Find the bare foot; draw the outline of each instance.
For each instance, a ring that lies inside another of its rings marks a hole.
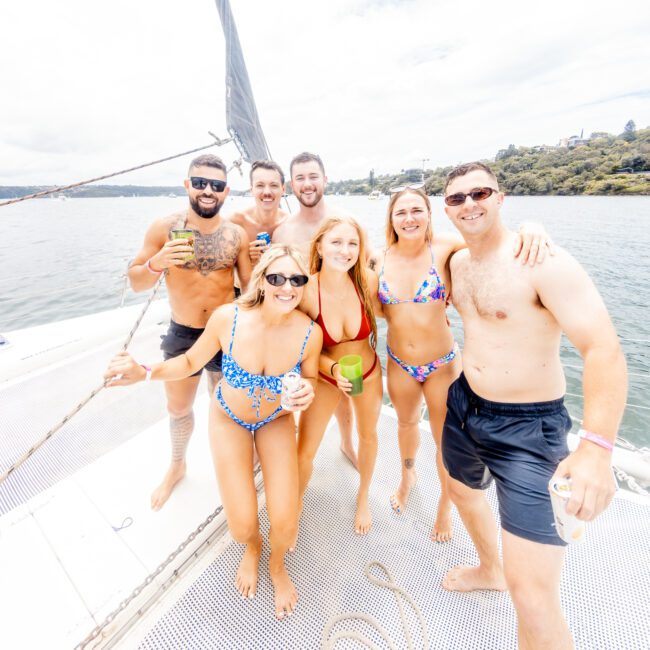
[[[253,599],[256,592],[258,573],[258,566],[262,548],[262,540],[260,536],[257,542],[247,544],[244,554],[237,571],[235,585],[240,594],[245,598]]]
[[[158,511],[165,503],[168,499],[177,483],[185,476],[186,470],[186,464],[184,460],[177,462],[172,462],[169,467],[161,483],[153,492],[151,496],[151,507],[154,511]]]
[[[349,441],[346,443],[342,442],[340,446],[340,450],[342,453],[355,469],[358,471],[358,457],[356,452],[351,442]]]
[[[445,542],[450,541],[452,537],[451,514],[451,508],[449,503],[443,506],[439,500],[438,507],[438,511],[434,525],[430,535],[433,542]]]
[[[270,569],[270,575],[274,590],[274,596],[275,614],[276,618],[280,620],[292,614],[296,606],[298,599],[298,594],[291,580],[283,563],[274,569]]]
[[[451,569],[446,575],[442,583],[443,588],[450,591],[467,592],[477,590],[489,590],[506,591],[507,587],[503,573],[500,568],[495,572],[490,572],[486,571],[479,566],[458,566]]]
[[[392,508],[397,514],[401,514],[403,512],[411,490],[417,481],[417,475],[415,469],[410,469],[405,472],[402,472],[402,478],[399,486],[396,492],[390,496],[390,503]]]
[[[354,530],[357,535],[366,535],[370,530],[372,522],[367,496],[363,497],[358,497],[357,502],[357,506],[354,525]]]

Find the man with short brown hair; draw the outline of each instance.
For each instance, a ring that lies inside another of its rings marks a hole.
[[[452,302],[462,318],[464,331],[463,373],[449,389],[442,445],[444,463],[451,477],[448,489],[479,554],[479,566],[453,568],[442,583],[448,591],[509,590],[517,613],[519,648],[567,650],[574,645],[560,606],[559,583],[566,545],[555,529],[548,485],[551,479],[570,477],[572,494],[566,512],[588,521],[604,511],[614,495],[615,484],[611,469],[611,452],[625,404],[627,381],[626,364],[604,302],[583,268],[565,251],[559,250],[542,264],[522,265],[511,255],[515,236],[501,221],[500,212],[504,197],[490,168],[481,163],[469,163],[450,172],[445,188],[445,212],[469,245],[451,259]],[[566,383],[560,357],[560,341],[563,331],[584,359],[584,419],[580,445],[570,454],[565,440],[572,422],[563,404]],[[496,483],[502,533],[503,564],[498,557],[496,522],[482,492],[493,479]]]
[[[274,232],[272,241],[292,245],[299,249],[305,259],[309,261],[309,252],[312,238],[324,220],[329,216],[335,214],[326,204],[324,196],[327,179],[321,158],[314,153],[303,152],[292,159],[290,164],[291,188],[299,203],[299,209],[284,220]],[[354,466],[358,466],[357,454],[352,441],[353,414],[349,398],[341,399],[335,413],[341,438],[341,450]],[[335,213],[341,215],[340,211]]]
[[[276,162],[269,160],[259,160],[252,163],[249,175],[252,195],[255,200],[255,205],[241,211],[234,213],[227,218],[232,222],[244,228],[249,238],[249,253],[253,266],[257,263],[260,257],[268,248],[268,244],[256,236],[265,231],[271,238],[277,227],[287,218],[288,213],[280,209],[280,203],[285,191],[285,183],[284,174],[281,168]]]

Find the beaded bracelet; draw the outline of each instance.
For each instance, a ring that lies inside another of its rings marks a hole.
[[[614,446],[612,442],[600,435],[590,431],[583,429],[579,429],[578,436],[582,439],[587,440],[609,451],[613,451]]]

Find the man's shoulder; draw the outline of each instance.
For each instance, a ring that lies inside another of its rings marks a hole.
[[[228,221],[237,225],[243,226],[246,221],[247,217],[246,211],[236,211],[224,217],[224,221]]]
[[[170,231],[175,228],[183,228],[186,221],[186,213],[182,211],[158,218],[153,221],[149,227],[148,232],[151,235],[159,237],[167,238]]]

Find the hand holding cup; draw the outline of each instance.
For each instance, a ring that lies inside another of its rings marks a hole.
[[[343,356],[339,360],[339,364],[336,368],[340,368],[340,373],[344,379],[350,380],[351,388],[348,393],[351,397],[363,393],[363,370],[362,359],[360,355],[352,354]]]

